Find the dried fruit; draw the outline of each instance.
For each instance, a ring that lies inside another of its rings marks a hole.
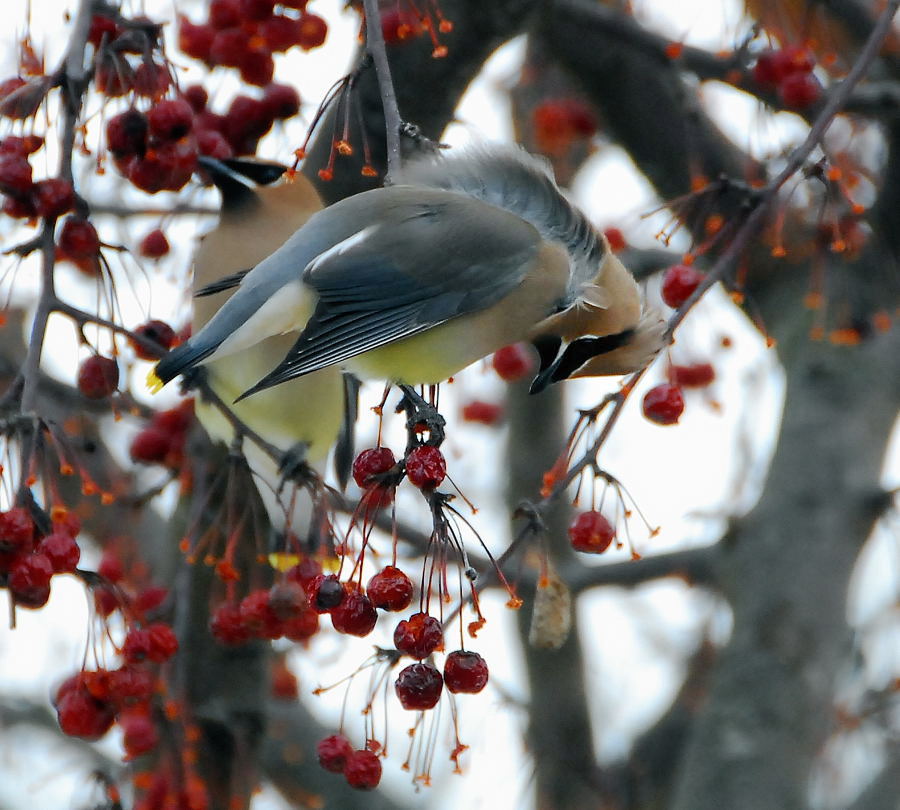
[[[395,691],[404,709],[411,710],[425,710],[433,708],[439,701],[443,686],[443,678],[440,672],[430,664],[420,662],[406,667],[399,674],[395,682]]]
[[[433,489],[441,484],[446,475],[446,462],[439,448],[431,445],[420,445],[409,452],[405,460],[405,468],[407,477],[412,484],[421,489]]]
[[[643,413],[649,420],[661,425],[669,425],[677,423],[684,409],[684,400],[680,387],[670,383],[664,383],[651,388],[644,396],[642,404]]]
[[[481,655],[473,651],[457,650],[452,652],[447,656],[444,667],[444,682],[449,691],[455,693],[477,693],[483,690],[489,679],[489,673],[487,664]]]

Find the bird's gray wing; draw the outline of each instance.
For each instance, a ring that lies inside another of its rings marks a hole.
[[[310,321],[285,359],[245,395],[317,370],[424,331],[456,317],[488,308],[514,290],[533,267],[540,244],[540,236],[531,225],[501,209],[449,192],[430,193],[427,201],[411,202],[386,210],[383,221],[365,238],[343,252],[334,251],[309,263],[302,280],[316,291],[319,303]]]

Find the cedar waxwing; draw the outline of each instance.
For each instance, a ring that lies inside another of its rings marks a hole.
[[[222,206],[218,226],[204,236],[194,256],[194,290],[208,293],[195,299],[193,331],[197,333],[221,305],[221,296],[207,295],[218,288],[221,277],[254,266],[277,248],[323,206],[312,184],[299,174],[292,182],[252,186],[251,178],[263,184],[277,180],[286,170],[282,165],[244,161],[221,162],[204,160],[204,167],[222,194]],[[332,367],[290,382],[282,390],[263,391],[258,397],[231,406],[235,415],[269,442],[285,452],[301,442],[305,447],[304,460],[321,474],[330,449],[340,431],[344,409],[344,392],[340,370]],[[259,379],[260,375],[277,364],[294,343],[294,337],[279,334],[268,337],[224,359],[206,363],[207,382],[218,396],[230,405],[240,394]],[[259,490],[274,526],[281,529],[287,524],[301,537],[307,528],[311,506],[307,493],[294,494],[288,486],[280,498],[281,474],[272,458],[248,440],[242,448],[253,472],[260,480]],[[211,437],[228,443],[234,439],[234,429],[218,408],[197,398],[196,414]]]
[[[156,374],[162,383],[201,363],[221,360],[277,334],[293,334],[293,345],[280,362],[238,398],[338,364],[359,376],[415,385],[441,382],[471,363],[504,346],[524,339],[536,343],[542,364],[533,391],[571,375],[623,373],[645,365],[662,346],[663,325],[653,313],[643,314],[639,290],[630,274],[612,254],[604,238],[560,192],[547,165],[515,146],[485,146],[409,162],[399,184],[350,196],[315,214],[278,249],[244,276],[230,280],[239,288],[204,328],[157,363]]]

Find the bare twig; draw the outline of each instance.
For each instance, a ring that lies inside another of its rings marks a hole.
[[[364,0],[366,27],[366,48],[374,61],[384,113],[387,151],[387,170],[385,178],[386,185],[394,181],[399,172],[401,163],[400,138],[401,121],[381,24],[381,15],[377,0]]]

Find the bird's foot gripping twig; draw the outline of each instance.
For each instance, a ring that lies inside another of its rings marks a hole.
[[[434,406],[424,400],[411,386],[401,385],[399,387],[403,393],[403,397],[397,407],[397,411],[404,410],[407,416],[406,426],[408,431],[410,448],[417,444],[416,434],[428,431],[429,437],[426,443],[436,447],[441,445],[445,437],[445,419]]]

